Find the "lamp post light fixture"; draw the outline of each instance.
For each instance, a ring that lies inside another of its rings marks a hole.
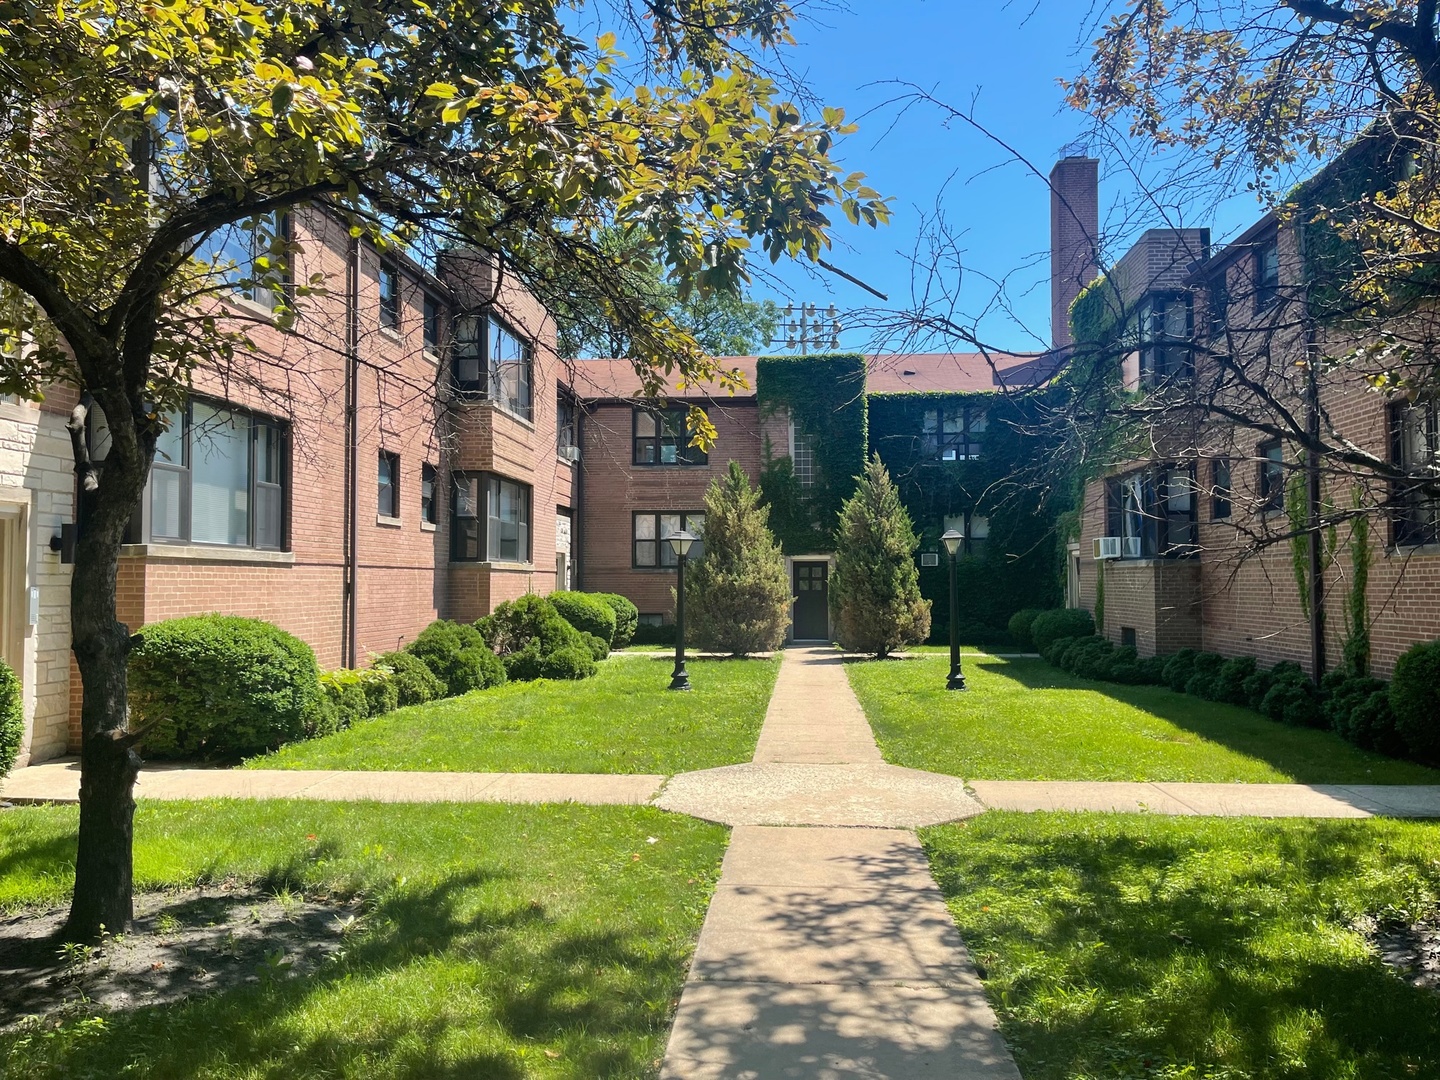
[[[966,690],[966,685],[960,661],[958,626],[958,596],[957,559],[964,537],[960,531],[950,528],[942,535],[941,539],[949,556],[949,589],[950,597],[949,608],[950,670],[946,685],[947,690]]]
[[[684,581],[685,567],[689,551],[698,538],[686,530],[681,530],[666,538],[677,557],[676,618],[676,641],[675,664],[669,689],[687,691],[691,688],[685,664],[685,609],[684,605],[685,589]]]

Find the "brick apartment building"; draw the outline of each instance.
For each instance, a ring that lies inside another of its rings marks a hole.
[[[1387,678],[1400,654],[1416,642],[1440,638],[1440,502],[1420,495],[1396,508],[1385,485],[1359,481],[1347,470],[1317,464],[1312,473],[1292,441],[1264,436],[1240,425],[1186,419],[1179,411],[1150,427],[1148,458],[1117,465],[1086,486],[1079,541],[1070,549],[1070,602],[1094,610],[1103,574],[1103,632],[1110,640],[1135,644],[1142,655],[1168,654],[1188,646],[1229,656],[1254,655],[1264,663],[1295,660],[1313,675],[1335,667],[1343,655],[1342,609],[1353,580],[1350,524],[1342,524],[1318,541],[1319,575],[1308,570],[1308,540],[1298,552],[1286,537],[1297,507],[1371,509],[1367,602],[1374,672]],[[1207,230],[1153,230],[1142,235],[1111,272],[1115,297],[1135,328],[1135,346],[1122,363],[1125,388],[1151,390],[1170,377],[1192,380],[1207,393],[1229,393],[1233,406],[1258,412],[1257,396],[1240,389],[1217,391],[1215,355],[1242,357],[1245,373],[1294,416],[1321,416],[1335,435],[1386,460],[1433,469],[1440,443],[1433,398],[1413,403],[1377,392],[1343,367],[1318,376],[1311,390],[1302,361],[1309,356],[1342,356],[1358,343],[1311,313],[1303,214],[1287,221],[1265,216],[1225,247],[1211,252]],[[1316,621],[1301,594],[1318,590],[1324,619]],[[1095,559],[1101,537],[1110,557]]]

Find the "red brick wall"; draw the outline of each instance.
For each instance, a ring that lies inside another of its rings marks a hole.
[[[487,403],[455,403],[443,389],[447,374],[423,348],[423,292],[418,274],[406,273],[399,332],[379,327],[378,255],[361,250],[357,431],[356,634],[359,661],[407,642],[437,616],[475,619],[501,600],[555,586],[555,508],[570,506],[570,464],[557,458],[555,424],[558,366],[553,319],[512,280],[488,280],[482,293],[535,348],[533,422],[522,421]],[[329,295],[306,299],[294,333],[278,329],[250,305],[225,305],[225,313],[243,320],[256,349],[239,353],[230,372],[197,371],[194,391],[285,420],[291,427],[288,503],[289,559],[218,548],[179,551],[159,545],[128,549],[120,567],[119,616],[134,629],[160,619],[215,611],[264,618],[308,641],[325,669],[342,663],[345,547],[345,290],[348,231],[316,211],[293,217],[301,254],[294,276],[326,275]],[[490,568],[485,564],[449,564],[448,495],[450,469],[484,469],[532,485],[533,568]],[[399,522],[378,520],[378,455],[383,450],[400,455]],[[436,528],[421,524],[421,470],[428,463],[438,467]],[[72,678],[71,742],[78,746],[78,679]]]
[[[725,474],[730,460],[737,460],[754,482],[763,468],[765,435],[770,435],[776,456],[788,454],[788,427],[773,417],[763,421],[753,399],[726,399],[706,406],[719,435],[706,466],[636,466],[632,465],[633,407],[628,403],[592,403],[585,410],[581,425],[583,500],[579,524],[584,588],[589,591],[617,592],[630,598],[644,614],[673,614],[674,569],[633,569],[632,564],[632,514],[640,510],[694,512],[703,510],[703,496],[713,478]]]

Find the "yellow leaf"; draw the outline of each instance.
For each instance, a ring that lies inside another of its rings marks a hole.
[[[446,100],[454,99],[458,92],[458,88],[452,84],[444,82],[434,82],[428,86],[425,92],[425,96],[434,97]]]

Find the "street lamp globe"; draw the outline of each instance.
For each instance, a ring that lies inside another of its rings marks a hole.
[[[694,543],[698,540],[698,537],[683,529],[670,535],[667,540],[675,554],[681,558],[686,557]]]
[[[944,545],[947,552],[952,558],[957,555],[964,538],[962,533],[954,528],[951,528],[942,534],[941,540]]]

